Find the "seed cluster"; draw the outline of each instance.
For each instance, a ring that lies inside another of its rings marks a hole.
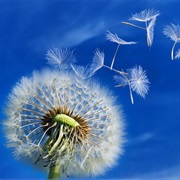
[[[62,176],[71,175],[91,175],[102,174],[106,169],[114,164],[119,154],[122,153],[119,146],[120,140],[123,135],[123,131],[118,131],[123,128],[123,122],[118,120],[122,118],[120,109],[114,105],[114,98],[105,90],[99,87],[96,83],[88,82],[76,78],[73,74],[62,71],[56,71],[46,70],[41,72],[33,74],[30,78],[26,77],[22,78],[20,82],[15,86],[9,97],[9,101],[7,104],[7,110],[6,133],[8,141],[8,146],[13,149],[15,157],[24,159],[32,164],[35,164],[42,169],[51,166],[57,162],[60,164]]]

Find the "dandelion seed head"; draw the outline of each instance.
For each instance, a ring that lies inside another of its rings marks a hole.
[[[46,69],[40,72],[34,72],[31,77],[23,77],[14,87],[9,97],[6,108],[7,119],[4,123],[5,133],[7,138],[8,146],[12,149],[14,156],[18,159],[22,159],[37,166],[42,169],[47,171],[47,167],[56,162],[60,162],[62,176],[71,175],[76,176],[98,175],[102,174],[116,163],[118,156],[123,153],[124,131],[124,125],[122,112],[120,107],[115,104],[115,99],[110,92],[91,80],[85,81],[77,77],[70,72],[61,70],[54,70]],[[62,115],[68,117],[67,121],[53,121],[57,115]],[[76,121],[78,125],[71,126],[70,118]]]

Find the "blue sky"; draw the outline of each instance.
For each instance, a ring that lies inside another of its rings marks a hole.
[[[54,47],[75,49],[75,54],[79,64],[85,65],[91,62],[94,50],[98,48],[104,51],[105,55],[105,64],[110,65],[116,46],[117,45],[106,40],[105,36],[106,30],[116,33],[124,40],[139,42],[135,45],[127,46],[121,46],[118,53],[114,66],[117,69],[126,69],[135,65],[140,65],[147,71],[148,77],[151,83],[150,91],[145,100],[134,94],[135,105],[132,105],[129,96],[128,88],[114,88],[113,72],[103,68],[96,73],[95,77],[103,84],[113,90],[118,97],[118,102],[122,104],[126,119],[127,142],[125,145],[125,153],[119,160],[117,166],[113,168],[106,174],[98,178],[156,178],[180,178],[180,133],[179,129],[180,125],[180,83],[179,79],[180,75],[180,60],[170,60],[170,53],[173,42],[162,34],[164,26],[171,23],[180,24],[180,0],[158,0],[154,1],[150,0],[140,0],[136,1],[132,0],[70,0],[63,1],[53,0],[0,0],[0,83],[1,87],[0,92],[0,100],[1,110],[0,117],[2,122],[4,119],[3,108],[7,97],[16,81],[18,81],[22,76],[31,74],[32,70],[40,70],[47,66],[45,56],[48,49]],[[5,143],[2,128],[0,128],[1,139],[0,144],[1,153],[0,158],[1,165],[0,172],[0,178],[44,178],[47,176],[32,167],[14,159],[9,149],[4,146]],[[129,26],[121,24],[122,21],[127,21],[133,14],[146,9],[153,8],[161,13],[156,22],[154,41],[151,48],[147,47],[145,33],[139,29]],[[178,43],[176,49],[180,48]]]

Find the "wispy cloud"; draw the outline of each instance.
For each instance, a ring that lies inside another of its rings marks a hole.
[[[102,20],[101,22],[97,21],[97,22],[84,24],[79,26],[78,28],[74,28],[65,33],[63,37],[62,36],[60,43],[59,41],[59,45],[62,47],[65,47],[74,46],[79,44],[93,37],[98,35],[98,34],[103,32],[105,28],[104,22]]]
[[[134,145],[143,143],[153,138],[154,138],[155,134],[154,136],[154,133],[150,132],[146,132],[136,137],[129,139],[128,144],[129,145]]]
[[[142,177],[144,180],[144,178],[148,179],[146,178],[151,179],[156,179],[158,180],[160,178],[162,180],[168,179],[171,180],[176,180],[174,179],[179,180],[180,178],[180,166],[173,166],[175,167],[165,168],[161,170],[154,171],[149,173],[141,174],[137,175],[138,178],[139,176],[142,180]]]
[[[79,45],[85,41],[89,39],[97,36],[105,32],[105,25],[103,21],[98,21],[98,20],[92,23],[78,24],[77,23],[76,27],[73,26],[67,30],[61,30],[58,26],[56,31],[56,29],[53,30],[56,32],[52,32],[52,31],[47,34],[45,34],[36,38],[33,40],[31,40],[31,46],[34,46],[31,48],[35,48],[37,52],[38,51],[43,49],[47,50],[47,49],[56,47],[61,48],[71,48]]]

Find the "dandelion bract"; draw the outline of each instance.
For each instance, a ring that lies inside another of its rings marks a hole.
[[[76,77],[74,73],[61,70],[55,70],[47,69],[40,72],[34,72],[31,77],[23,77],[14,87],[7,103],[6,110],[7,119],[4,123],[6,137],[8,141],[8,145],[13,151],[15,157],[19,159],[24,159],[31,164],[35,164],[46,171],[50,167],[50,173],[49,177],[51,178],[51,171],[55,170],[61,173],[62,176],[77,176],[98,175],[103,173],[116,163],[117,157],[122,154],[123,137],[124,131],[123,118],[121,110],[119,106],[115,105],[115,100],[109,91],[105,89],[98,84],[92,81],[85,81]],[[97,57],[101,56],[98,52]]]

